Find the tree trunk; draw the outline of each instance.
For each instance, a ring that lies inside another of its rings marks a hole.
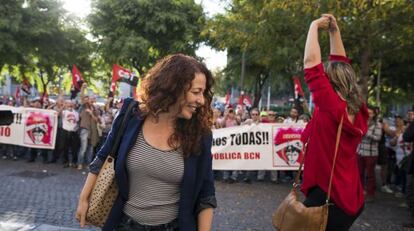
[[[257,108],[259,104],[261,98],[261,94],[263,89],[263,87],[266,81],[269,76],[269,74],[261,74],[263,73],[259,74],[257,78],[256,79],[254,93],[254,98],[252,108]]]

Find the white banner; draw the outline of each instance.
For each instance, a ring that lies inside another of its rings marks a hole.
[[[14,115],[14,120],[12,124],[8,126],[0,126],[0,143],[24,146],[33,148],[50,149],[54,149],[57,130],[57,112],[53,110],[48,110],[31,108],[15,107],[0,105],[0,110],[11,110]]]
[[[213,144],[212,148],[213,166],[213,170],[297,170],[303,158],[303,144],[300,139],[302,132],[307,124],[259,124],[257,125],[247,125],[213,130]]]

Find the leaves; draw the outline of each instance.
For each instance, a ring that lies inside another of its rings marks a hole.
[[[272,95],[282,96],[288,94],[293,95],[293,89],[291,85],[291,76],[302,74],[303,52],[308,27],[311,22],[325,12],[333,13],[337,18],[342,34],[348,56],[352,58],[355,69],[359,71],[362,87],[366,93],[375,86],[379,60],[382,60],[382,69],[383,89],[391,89],[392,95],[405,95],[413,86],[413,82],[408,78],[414,74],[412,68],[407,67],[413,60],[411,53],[414,48],[413,40],[414,32],[412,25],[414,18],[414,2],[401,0],[393,1],[382,0],[368,1],[353,0],[347,1],[331,0],[317,1],[268,1],[264,0],[252,1],[233,0],[229,9],[225,14],[219,15],[208,21],[206,27],[201,34],[208,39],[208,44],[218,49],[227,49],[229,53],[229,64],[225,70],[227,78],[239,80],[240,72],[240,58],[243,51],[247,52],[247,72],[245,89],[253,89],[260,80],[260,73],[267,72],[272,73],[269,84],[278,91]],[[320,42],[323,56],[327,57],[329,50],[329,45],[327,33],[320,33]],[[375,93],[370,92],[370,98]],[[386,97],[390,96],[384,91]]]
[[[93,3],[93,12],[88,18],[93,34],[98,40],[98,46],[104,60],[108,63],[118,63],[125,66],[134,67],[142,73],[151,66],[159,58],[168,54],[182,52],[190,55],[194,55],[199,42],[201,42],[199,35],[205,20],[201,6],[196,4],[192,1],[180,0],[171,1],[155,0],[151,1],[147,0],[134,1],[96,0]]]

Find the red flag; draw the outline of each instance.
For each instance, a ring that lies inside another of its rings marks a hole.
[[[244,95],[243,104],[247,106],[247,107],[251,107],[252,106],[252,102],[250,97],[247,93],[247,95]]]
[[[18,85],[16,88],[15,95],[15,99],[18,100],[20,99],[20,88]]]
[[[138,84],[138,77],[132,72],[131,71],[116,64],[114,64],[113,67],[113,73],[111,85],[111,92],[115,92],[116,88],[116,81],[125,82],[132,86],[133,88],[137,86]],[[133,94],[135,94],[135,91],[133,91]]]
[[[293,76],[294,86],[295,99],[296,99],[300,96],[303,97],[304,95],[304,93],[298,76]]]
[[[239,97],[238,101],[238,105],[242,105],[241,106],[245,105],[246,107],[250,107],[252,106],[252,102],[249,95],[247,93],[246,95],[242,92],[240,96]]]
[[[238,105],[242,105],[243,107],[244,96],[245,95],[241,94],[238,99]]]
[[[21,100],[20,87],[18,86],[17,85],[15,93],[15,97],[16,105],[19,106],[20,106],[20,98]]]
[[[44,92],[42,94],[41,100],[40,98],[42,105],[47,98],[48,100],[48,96],[47,89],[44,89]]]
[[[230,105],[231,90],[228,90],[226,94],[225,101],[225,105]]]
[[[82,82],[83,84],[84,80],[81,73],[80,72],[77,68],[76,65],[73,65],[72,72],[72,83],[74,87],[75,90],[79,91],[81,88]]]
[[[31,86],[29,82],[26,78],[26,77],[23,76],[23,81],[21,85],[21,90],[25,92],[28,95],[30,95],[31,92],[30,91]]]

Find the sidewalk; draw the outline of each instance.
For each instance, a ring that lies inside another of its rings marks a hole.
[[[86,171],[81,171],[71,168],[63,168],[58,164],[27,163],[24,161],[0,160],[0,231],[24,231],[28,230],[45,231],[68,231],[89,230],[94,231],[99,229],[89,227],[81,230],[75,218],[75,213],[79,193],[86,177]],[[271,222],[272,213],[290,190],[290,184],[273,184],[269,182],[254,182],[250,184],[239,183],[229,184],[216,181],[216,194],[218,202],[218,207],[215,211],[213,226],[213,230],[222,231],[274,231]],[[366,204],[365,209],[361,216],[352,227],[350,231],[386,231],[411,230],[402,228],[402,224],[409,222],[411,218],[408,209],[398,207],[404,200],[393,195],[377,192],[377,200],[373,203]]]

